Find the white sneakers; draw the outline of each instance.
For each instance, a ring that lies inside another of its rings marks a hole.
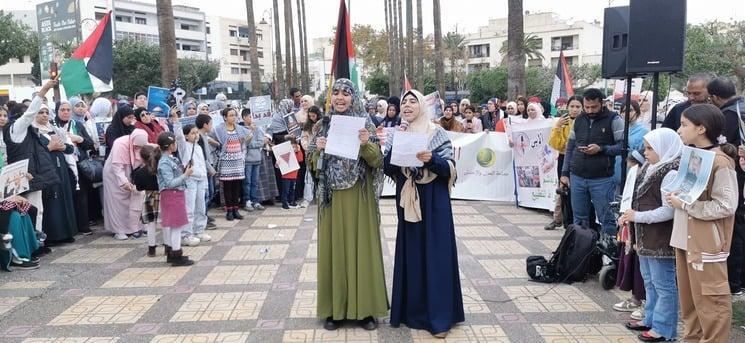
[[[246,202],[245,205],[244,209],[249,212],[253,212],[255,209],[252,203],[249,201],[250,202]]]
[[[118,233],[114,235],[114,239],[119,240],[128,240],[129,238],[126,234],[120,233]]]
[[[198,246],[201,241],[200,239],[195,236],[190,235],[182,238],[182,245],[187,246]]]
[[[299,204],[299,207],[303,208],[307,208],[309,204],[306,200],[302,200]]]
[[[205,233],[199,233],[201,234],[197,234],[196,237],[197,238],[202,242],[208,242],[212,240],[212,237],[209,235]]]

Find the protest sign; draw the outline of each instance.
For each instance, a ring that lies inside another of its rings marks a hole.
[[[288,133],[293,135],[294,137],[299,138],[301,135],[301,129],[302,129],[298,121],[297,122],[296,114],[294,113],[286,113],[283,118],[288,129]]]
[[[250,97],[249,100],[249,108],[251,112],[252,121],[256,126],[263,127],[270,125],[272,116],[271,106],[272,108],[271,97],[268,95],[262,95],[264,96]]]
[[[677,175],[673,182],[668,185],[662,187],[662,191],[668,193],[677,193],[677,197],[684,202],[689,205],[698,199],[707,186],[713,164],[715,153],[711,151],[684,146],[682,151],[680,165]]]
[[[443,112],[440,100],[439,92],[435,91],[435,92],[429,94],[425,96],[424,100],[426,109],[430,117],[430,119],[434,120],[438,119],[443,116]]]
[[[148,112],[155,113],[159,117],[168,117],[170,112],[170,107],[168,104],[168,100],[172,92],[167,88],[158,87],[152,86],[148,86],[148,99],[147,108]]]
[[[2,189],[2,200],[6,199],[15,195],[18,195],[29,190],[28,169],[28,164],[29,160],[25,159],[5,166],[0,174],[0,189]]]
[[[273,146],[272,150],[276,160],[277,166],[279,168],[282,175],[289,173],[296,170],[300,169],[294,149],[290,141],[286,141],[286,142]]]
[[[558,153],[548,145],[548,140],[554,120],[542,120],[536,122],[516,123],[512,124],[512,134],[516,182],[518,202],[521,206],[536,208],[553,209],[558,183],[557,166]]]

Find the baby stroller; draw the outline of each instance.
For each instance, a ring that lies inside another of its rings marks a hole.
[[[601,264],[598,275],[598,279],[603,289],[609,290],[615,287],[618,270],[619,258],[620,244],[616,238],[616,235],[612,235],[600,230],[596,247],[600,256]],[[609,204],[610,210],[618,216],[620,207],[620,202],[616,201]]]

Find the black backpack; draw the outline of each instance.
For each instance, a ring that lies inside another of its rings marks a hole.
[[[600,259],[600,255],[597,250],[598,233],[595,230],[576,225],[570,225],[566,230],[557,248],[552,254],[551,258],[547,261],[541,256],[530,256],[526,261],[529,276],[535,281],[548,283],[557,281],[569,283],[580,281],[584,281],[588,272],[595,272],[595,262]]]
[[[148,167],[143,164],[132,171],[131,176],[133,183],[136,187],[138,191],[157,191],[159,190],[157,178],[157,175],[151,173]]]

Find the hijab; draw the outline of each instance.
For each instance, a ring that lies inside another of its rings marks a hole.
[[[672,162],[681,156],[683,144],[677,132],[668,128],[660,128],[649,132],[643,138],[658,155],[660,159],[658,163],[650,164],[644,177],[651,175],[658,169],[668,163]]]
[[[141,129],[134,129],[131,134],[120,137],[115,140],[109,156],[113,163],[116,163],[124,165],[130,165],[133,169],[142,164],[140,154],[135,152],[135,146],[144,146],[148,144],[148,137],[146,132]]]
[[[515,110],[515,114],[511,116],[517,116],[521,115],[518,111],[516,102],[512,101],[507,103],[506,108],[508,108],[513,107]]]
[[[82,115],[78,115],[80,114],[76,113],[75,108],[78,104],[83,103],[84,103],[84,101],[77,97],[72,97],[68,99],[68,101],[72,110],[72,116],[71,118],[82,125],[84,125],[87,118],[86,117],[90,116],[90,112],[86,109],[86,112]],[[61,104],[64,100],[60,102]]]
[[[91,115],[95,118],[99,118],[104,119],[108,117],[111,110],[112,106],[111,102],[109,100],[102,97],[99,97],[94,100],[90,107],[89,111]]]
[[[55,129],[52,123],[52,118],[51,120],[52,113],[48,106],[42,103],[36,115],[42,110],[47,110],[50,120],[45,124],[39,124],[34,117],[34,119],[30,125],[38,130],[39,134],[46,135],[55,133]]]
[[[310,104],[308,108],[315,105],[313,97],[309,95],[304,95],[301,99],[301,105],[300,109],[296,114],[296,118],[298,122],[302,125],[303,124],[307,121],[308,115],[307,110],[302,107],[302,100],[306,100]]]
[[[424,96],[418,91],[413,89],[405,92],[401,102],[408,96],[414,96],[419,104],[419,112],[415,118],[410,122],[408,122],[407,132],[422,133],[426,133],[430,138],[436,130],[436,126],[430,119],[430,112],[429,114],[430,107],[425,104]],[[405,119],[402,118],[402,122],[406,122]],[[401,108],[403,108],[402,104]]]
[[[544,111],[543,106],[539,103],[533,102],[531,102],[527,104],[526,110],[527,120],[531,121],[535,121],[547,119],[543,116]],[[529,118],[531,117],[527,114],[529,108],[533,108],[537,113],[537,114],[536,118]]]
[[[294,105],[294,102],[290,99],[283,99],[278,103],[277,109],[273,115],[269,128],[268,133],[272,134],[277,134],[283,132],[287,132],[288,130],[287,124],[284,118],[284,115],[291,113]]]
[[[209,106],[205,103],[199,103],[197,106],[197,115],[201,114],[201,109],[206,107],[209,111]]]
[[[124,125],[123,120],[124,117],[135,114],[131,106],[122,106],[119,107],[106,131],[107,140],[113,141],[120,137],[131,134],[135,128],[132,126],[128,126]]]

